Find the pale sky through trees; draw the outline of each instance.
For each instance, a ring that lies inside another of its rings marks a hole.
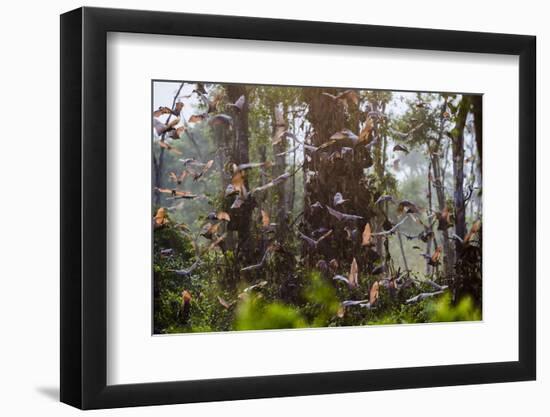
[[[175,82],[155,81],[153,89],[153,109],[157,109],[162,106],[170,106],[179,87],[182,82]],[[408,107],[407,102],[414,101],[417,96],[417,92],[405,92],[393,91],[391,100],[388,105],[387,112],[390,117],[400,117],[406,112]],[[187,119],[197,112],[197,107],[202,103],[192,92],[194,88],[194,84],[190,83],[185,85],[180,94],[180,99],[185,105],[182,111],[182,115]],[[406,169],[408,163],[416,165],[415,159],[418,159],[415,155],[418,151],[412,150],[410,155],[402,155],[399,157],[401,165],[404,169],[398,171],[394,173],[400,181],[406,179],[408,173]],[[471,131],[466,130],[464,137],[466,153],[469,157],[468,151],[475,147],[474,140],[475,138]],[[387,148],[387,160],[390,165],[395,158],[393,150],[393,143]],[[452,161],[449,152],[449,166]],[[161,120],[163,120],[168,116],[162,116]],[[482,185],[476,182],[476,186]]]

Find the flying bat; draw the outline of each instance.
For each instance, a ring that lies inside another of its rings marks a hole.
[[[405,139],[411,135],[416,131],[421,128],[424,124],[425,123],[420,123],[411,129],[407,132],[401,132],[396,130],[392,128],[389,129],[390,132],[395,135],[401,138],[401,139]]]
[[[195,114],[190,116],[188,120],[188,123],[197,123],[201,122],[207,118],[207,114],[205,113],[201,114]]]
[[[395,200],[394,200],[393,196],[389,195],[383,195],[379,197],[375,203],[375,205],[382,204],[380,203],[390,202],[395,204]]]
[[[338,211],[334,209],[329,206],[326,206],[328,212],[338,220],[341,221],[354,221],[361,220],[364,218],[361,216],[343,213]]]
[[[408,213],[416,213],[420,212],[418,206],[414,203],[408,200],[401,200],[398,205],[397,210],[398,212],[403,213],[403,212]]]
[[[211,117],[208,122],[211,126],[223,125],[227,126],[231,128],[233,125],[233,118],[230,116],[226,114],[218,114],[216,115]]]
[[[257,168],[269,168],[273,166],[274,164],[270,161],[266,161],[264,162],[251,162],[238,165],[234,164],[233,169],[234,172],[248,170],[248,169]]]
[[[279,176],[271,181],[263,185],[256,188],[252,191],[252,195],[253,194],[257,192],[264,191],[287,180],[290,177],[290,173],[283,173],[283,174]]]
[[[356,288],[359,286],[358,277],[358,267],[357,262],[355,258],[353,258],[353,259],[348,277],[347,277],[340,275],[334,275],[333,280],[345,282],[348,286],[351,289]]]
[[[318,200],[317,202],[311,205],[310,204],[310,208],[315,209],[322,209],[323,207],[323,206]]]
[[[382,264],[372,269],[371,274],[372,275],[378,275],[386,272],[386,268],[384,264]]]
[[[238,111],[241,112],[245,104],[245,96],[243,95],[241,95],[236,101],[235,103],[230,103],[226,105],[226,107],[233,108]]]
[[[218,302],[226,309],[228,309],[232,307],[236,302],[236,300],[231,301],[233,302],[228,302],[221,297],[219,296],[217,296]]]
[[[399,144],[398,144],[394,146],[393,150],[394,152],[401,151],[405,153],[406,154],[410,153],[409,152],[408,148],[406,146]]]
[[[177,176],[174,172],[170,172],[169,175],[169,177],[171,181],[176,183],[179,185],[181,185],[183,181],[186,177],[188,173],[185,169],[180,175],[181,176]]]
[[[313,153],[317,151],[319,148],[311,145],[304,144],[303,146],[304,150],[308,151]]]
[[[179,191],[175,189],[154,188],[158,191],[158,192],[171,195],[171,197],[176,198],[193,199],[197,197],[197,195],[187,191]]]
[[[163,226],[169,222],[169,220],[167,216],[167,210],[162,207],[157,210],[157,211],[154,217],[153,216],[154,222],[155,229]]]
[[[331,140],[339,141],[348,139],[347,140],[351,141],[352,145],[358,143],[359,139],[359,137],[349,129],[343,129],[343,130],[336,132],[328,139]]]
[[[275,249],[274,246],[270,245],[265,251],[259,263],[255,264],[242,268],[241,267],[241,272],[244,272],[253,270],[258,269],[263,267],[267,261],[270,253]],[[252,289],[256,288],[255,286],[251,286],[244,290],[243,293],[250,291]],[[264,282],[267,284],[267,281]],[[260,284],[255,284],[258,285]]]
[[[212,160],[210,160],[206,163],[205,163],[200,172],[191,172],[191,173],[193,176],[193,180],[196,181],[202,177],[212,166],[214,161]]]
[[[198,94],[198,95],[201,100],[205,104],[207,111],[205,112],[210,113],[211,113],[216,111],[218,102],[221,100],[221,95],[219,94],[213,97],[211,101],[206,95],[206,94],[198,92],[199,91],[195,90]]]
[[[334,101],[339,103],[347,107],[350,102],[357,106],[359,103],[359,94],[354,90],[346,90],[336,95],[333,95],[329,93],[323,92],[320,94],[327,97]]]
[[[299,142],[296,136],[291,132],[287,130],[283,127],[277,127],[277,128],[274,135],[272,139],[272,145],[276,145],[281,142],[283,138],[290,137],[290,138]]]
[[[169,107],[162,106],[157,109],[158,110],[153,111],[153,116],[155,117],[159,117],[163,115],[164,114],[169,114],[171,113],[171,109],[167,108]]]
[[[182,155],[182,152],[174,148],[163,140],[162,140],[158,142],[160,147],[166,149],[171,152],[177,155]]]
[[[345,307],[355,306],[358,305],[363,306],[367,304],[368,304],[369,300],[365,299],[366,300],[346,300],[341,303],[342,306]]]
[[[332,279],[335,281],[340,281],[346,283],[351,288],[348,278],[342,275],[335,275]]]
[[[442,250],[441,246],[438,246],[431,255],[427,253],[424,253],[420,255],[425,258],[427,261],[428,265],[432,266],[436,266],[440,264],[440,262],[439,262]]]
[[[316,240],[307,236],[300,232],[297,233],[299,233],[299,237],[307,243],[311,248],[315,248],[316,249],[318,245],[332,234],[333,230],[330,230],[324,234],[319,238]]]
[[[344,199],[341,193],[339,192],[337,192],[334,196],[333,201],[333,205],[336,206],[343,204],[348,201],[350,200],[348,199]]]
[[[175,105],[174,109],[171,110],[171,114],[172,114],[175,116],[179,117],[184,106],[184,103],[178,101]]]
[[[168,270],[171,272],[175,273],[176,275],[183,276],[190,276],[194,271],[201,263],[200,259],[197,259],[190,267],[178,270]]]

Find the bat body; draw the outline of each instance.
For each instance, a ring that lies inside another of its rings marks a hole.
[[[359,94],[354,90],[346,90],[336,95],[333,95],[329,93],[323,92],[320,94],[327,97],[336,102],[342,104],[345,108],[351,103],[358,105],[359,103]]]
[[[197,195],[187,191],[179,191],[175,189],[154,188],[159,192],[165,194],[169,194],[174,198],[193,199],[198,197]]]
[[[401,151],[405,153],[406,154],[410,153],[409,152],[408,148],[406,146],[399,144],[398,144],[394,146],[393,150],[394,152]]]
[[[234,109],[240,112],[243,108],[245,104],[245,96],[243,95],[241,95],[237,100],[235,103],[230,103],[226,106]]]
[[[344,199],[341,193],[339,192],[337,192],[334,196],[333,201],[333,205],[336,206],[341,205],[350,200],[347,199]]]
[[[420,211],[419,210],[418,206],[414,203],[408,200],[401,200],[398,205],[397,211],[401,213],[405,212],[406,213],[417,213]]]
[[[257,192],[264,191],[287,180],[290,176],[290,173],[285,173],[267,183],[254,189],[252,192],[254,194]]]
[[[342,275],[335,275],[332,280],[339,281],[346,283],[349,287],[349,279],[346,277]]]
[[[309,206],[313,209],[322,209],[323,207],[323,206],[318,200],[317,202]]]
[[[394,200],[393,196],[389,195],[383,195],[379,197],[375,203],[376,205],[387,202],[390,202],[395,204],[395,200]]]
[[[189,267],[184,269],[178,270],[169,270],[177,275],[182,276],[190,276],[193,272],[201,263],[200,259],[198,259]]]
[[[233,119],[231,116],[224,114],[218,114],[210,118],[208,123],[212,126],[223,125],[230,127],[234,126],[233,125]]]
[[[348,214],[340,212],[334,209],[329,206],[326,206],[328,212],[338,220],[341,221],[354,221],[361,220],[364,218],[361,216]]]
[[[299,237],[307,243],[310,247],[315,248],[324,240],[331,235],[333,231],[331,230],[330,230],[316,240],[309,237],[300,232],[297,233],[299,233]]]

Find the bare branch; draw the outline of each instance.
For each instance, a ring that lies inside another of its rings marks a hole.
[[[473,186],[469,185],[468,188],[468,192],[467,196],[464,197],[464,205],[466,206],[468,202],[471,198],[473,194],[474,188]]]

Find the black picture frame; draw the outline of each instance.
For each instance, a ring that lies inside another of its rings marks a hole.
[[[532,36],[439,30],[242,17],[94,8],[84,7],[61,15],[61,355],[61,401],[81,409],[89,409],[321,394],[532,380],[536,378],[536,53],[536,38]],[[107,122],[106,99],[107,95],[106,50],[107,32],[122,32],[294,42],[514,55],[519,57],[519,235],[519,361],[506,362],[249,377],[107,386],[107,278],[106,267],[107,249],[107,149],[106,130]]]

